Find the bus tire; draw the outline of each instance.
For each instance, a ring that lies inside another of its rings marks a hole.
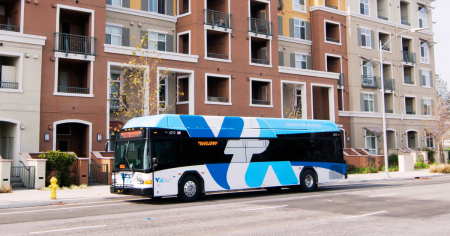
[[[315,174],[314,171],[310,170],[311,169],[307,169],[303,171],[300,178],[300,190],[304,192],[311,192],[315,190],[317,186],[316,179],[317,179]]]
[[[201,192],[201,187],[200,182],[196,176],[192,175],[186,175],[182,180],[179,185],[178,190],[178,196],[181,201],[186,202],[192,202],[197,200],[200,196],[202,191]]]

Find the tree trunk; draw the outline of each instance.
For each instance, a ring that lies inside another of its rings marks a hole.
[[[437,161],[436,159],[437,163],[441,164],[442,162],[441,158],[440,145],[442,143],[438,142],[437,145]]]

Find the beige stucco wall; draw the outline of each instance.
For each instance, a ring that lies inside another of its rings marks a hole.
[[[284,66],[289,67],[291,67],[290,62],[290,54],[293,53],[298,53],[307,54],[305,55],[311,56],[311,45],[308,45],[296,43],[287,42],[283,41],[279,41],[279,43],[278,50],[284,53],[283,56],[284,62]]]

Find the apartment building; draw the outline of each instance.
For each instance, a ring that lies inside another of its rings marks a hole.
[[[40,103],[41,93],[41,76],[43,47],[47,38],[29,31],[30,25],[24,21],[25,17],[24,8],[25,0],[12,0],[10,1],[0,1],[0,140],[0,159],[12,161],[14,166],[18,166],[19,162],[18,153],[35,151],[39,150]]]
[[[392,1],[384,0],[364,0],[352,1],[346,0],[347,53],[348,57],[348,83],[345,88],[349,90],[349,110],[340,111],[340,117],[347,117],[350,127],[351,147],[369,149],[370,154],[381,154],[383,149],[382,120],[382,99],[381,89],[384,89],[385,110],[387,114],[387,141],[389,149],[402,148],[408,148],[415,149],[423,147],[434,147],[433,138],[427,135],[425,129],[432,124],[425,121],[433,117],[432,105],[436,97],[432,15],[431,1],[423,0],[396,0]],[[380,44],[384,44],[393,36],[403,31],[426,27],[430,29],[413,33],[409,32],[393,39],[383,49],[382,70],[380,63]],[[384,81],[384,88],[381,88],[381,76]]]

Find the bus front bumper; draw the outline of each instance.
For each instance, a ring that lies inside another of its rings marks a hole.
[[[124,188],[111,186],[110,188],[110,192],[114,194],[121,194],[130,195],[143,196],[152,197],[153,195],[153,188],[137,189],[139,188]]]

